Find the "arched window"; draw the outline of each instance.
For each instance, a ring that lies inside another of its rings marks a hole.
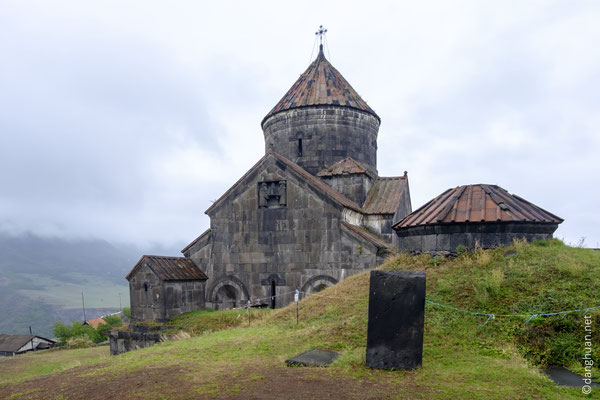
[[[298,157],[302,157],[303,153],[303,147],[302,138],[299,138],[298,141],[297,155]]]

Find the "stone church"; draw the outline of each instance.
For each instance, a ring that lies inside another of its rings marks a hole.
[[[205,211],[210,218],[210,228],[182,250],[184,257],[169,260],[170,265],[194,265],[203,273],[181,278],[182,285],[196,275],[204,277],[198,284],[203,289],[205,307],[217,309],[244,306],[250,301],[254,305],[281,307],[292,301],[296,288],[306,295],[318,291],[347,277],[375,266],[396,248],[392,226],[411,212],[407,173],[393,177],[380,177],[377,172],[377,136],[381,120],[326,58],[321,44],[318,56],[262,121],[266,154]],[[152,286],[149,293],[147,280],[154,275],[142,272],[165,260],[144,256],[128,276],[134,320],[146,319],[153,315],[159,319],[175,306],[163,303],[169,299],[168,293]],[[187,303],[180,298],[177,308]]]
[[[381,120],[326,58],[321,44],[317,57],[262,121],[266,154],[206,210],[211,226],[182,250],[184,257],[143,256],[128,275],[133,320],[165,320],[179,313],[206,307],[217,309],[245,306],[249,301],[256,306],[282,307],[292,301],[296,289],[304,295],[319,291],[349,276],[376,266],[390,253],[398,251],[452,254],[459,245],[470,249],[510,245],[515,238],[529,240],[550,238],[562,219],[495,185],[467,185],[448,190],[412,213],[407,173],[393,177],[380,177],[377,170],[377,138]]]
[[[192,260],[207,276],[205,299],[206,306],[217,309],[245,305],[249,301],[273,307],[280,307],[292,301],[295,289],[308,293],[318,291],[351,275],[377,265],[395,247],[392,226],[412,211],[407,173],[394,177],[379,177],[377,170],[377,140],[380,118],[326,58],[321,44],[318,56],[262,121],[265,144],[265,155],[205,212],[210,218],[210,228],[182,250],[184,258]]]

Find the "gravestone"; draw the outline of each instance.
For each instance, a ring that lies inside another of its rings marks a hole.
[[[299,355],[292,358],[285,360],[286,364],[290,366],[312,366],[325,367],[331,364],[339,355],[338,353],[332,351],[316,349],[312,349]]]
[[[370,277],[369,306],[367,340],[366,363],[370,368],[391,369],[413,369],[419,367],[422,362],[426,276],[424,272],[401,271],[372,271]]]

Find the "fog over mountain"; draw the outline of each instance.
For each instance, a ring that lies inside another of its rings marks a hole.
[[[3,1],[0,25],[0,230],[11,235],[32,232],[39,237],[75,240],[91,238],[147,246],[152,242],[170,246],[191,241],[209,226],[204,211],[265,153],[260,122],[314,58],[314,32],[321,23],[327,28],[326,55],[382,119],[379,139],[378,170],[389,177],[409,172],[413,209],[453,186],[475,183],[497,184],[566,219],[555,235],[573,244],[585,237],[585,245],[600,247],[599,177],[600,75],[600,2],[591,1],[485,1],[445,1],[305,2],[300,6],[283,2],[203,2],[107,1],[91,5],[85,1]]]
[[[83,293],[86,307],[86,317],[90,319],[116,310],[129,304],[129,296],[127,283],[125,276],[143,254],[180,255],[179,248],[185,246],[171,247],[157,246],[145,248],[122,244],[112,244],[103,240],[91,239],[70,240],[40,237],[30,233],[16,236],[0,234],[0,302],[0,333],[27,333],[30,325],[38,334],[53,337],[52,328],[56,321],[69,322],[73,320],[83,320],[83,305],[81,299]]]

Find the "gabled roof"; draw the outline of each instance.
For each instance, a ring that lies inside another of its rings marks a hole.
[[[0,334],[0,352],[16,352],[36,337],[44,340],[48,342],[55,343],[55,341],[48,339],[35,335],[4,334]]]
[[[125,278],[129,280],[139,268],[146,264],[162,281],[171,280],[207,280],[208,278],[202,270],[194,264],[191,258],[185,257],[176,257],[160,256],[144,255],[133,268]]]
[[[211,230],[210,227],[190,243],[183,249],[182,248],[181,253],[185,253],[186,251],[197,243],[204,238],[210,234]]]
[[[262,122],[262,125],[271,116],[280,112],[295,108],[322,105],[333,105],[351,108],[367,112],[380,120],[378,116],[357,93],[341,74],[331,65],[324,55],[322,44],[319,53],[317,57],[283,97],[265,117]]]
[[[495,185],[475,184],[461,186],[447,190],[417,210],[407,216],[392,228],[397,229],[415,226],[446,223],[483,222],[531,222],[561,224],[563,219],[554,215],[518,196],[510,194],[504,189]]]
[[[395,251],[394,246],[390,243],[386,241],[382,238],[362,227],[356,226],[349,223],[345,221],[341,221],[341,226],[347,229],[376,246],[377,248],[386,250]]]
[[[316,175],[320,177],[335,176],[349,174],[363,174],[372,175],[368,168],[350,157],[347,157],[346,159],[339,161],[331,166],[320,171]]]
[[[305,181],[331,199],[345,207],[346,207],[362,213],[362,209],[358,205],[343,195],[335,190],[325,183],[295,163],[269,149],[265,155],[229,189],[204,212],[207,214],[214,208],[227,198],[229,194],[233,192],[235,188],[249,176],[257,170],[268,157],[273,157],[282,163],[291,170],[302,177]]]
[[[398,177],[380,177],[376,179],[368,194],[364,204],[363,205],[363,210],[368,214],[395,214],[401,201],[403,193],[406,189],[408,180],[406,173],[404,176]]]

